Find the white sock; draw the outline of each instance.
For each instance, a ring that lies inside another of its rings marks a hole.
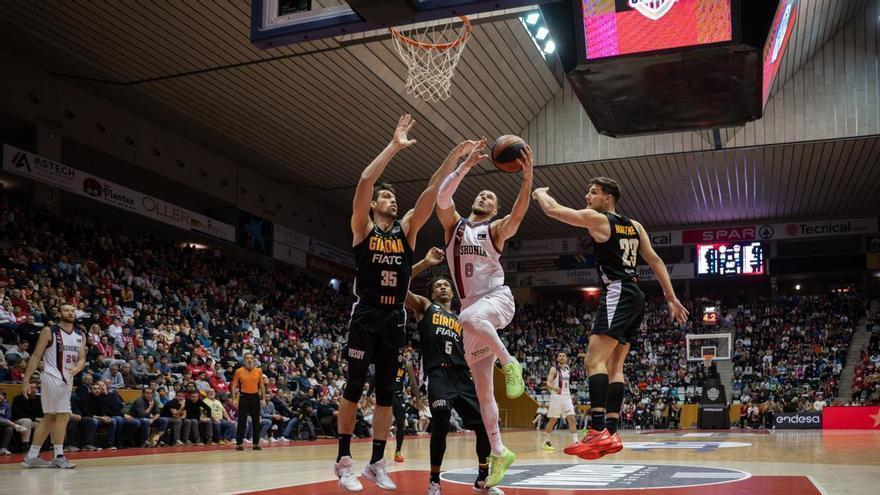
[[[40,450],[40,446],[32,444],[27,454],[27,458],[35,458],[39,456]]]
[[[572,432],[571,431],[570,436],[572,443],[576,443],[578,440],[578,435],[576,432]]]
[[[549,443],[550,441],[551,434],[545,431],[544,434],[544,439],[545,443]]]
[[[54,455],[56,458],[59,457],[63,457],[64,455],[63,448],[63,444],[53,444]]]

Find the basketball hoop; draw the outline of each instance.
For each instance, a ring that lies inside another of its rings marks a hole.
[[[473,29],[467,17],[459,16],[463,26],[458,32],[453,28],[454,20],[431,23],[421,27],[417,26],[404,30],[391,27],[390,31],[399,55],[408,68],[406,83],[407,92],[425,101],[438,102],[447,99],[451,93],[451,79]]]
[[[708,368],[710,367],[712,362],[714,358],[714,354],[704,354],[703,357],[705,367]]]

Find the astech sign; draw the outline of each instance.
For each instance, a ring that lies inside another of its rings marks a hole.
[[[778,414],[774,419],[774,425],[776,429],[822,429],[822,412],[816,412],[814,413],[786,413]]]

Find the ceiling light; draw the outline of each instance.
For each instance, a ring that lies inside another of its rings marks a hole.
[[[526,22],[531,25],[535,25],[538,21],[540,18],[540,14],[538,13],[531,13],[533,14],[529,14],[526,18]]]
[[[535,36],[538,40],[543,40],[548,36],[549,32],[548,28],[541,26],[538,30]]]
[[[543,51],[548,54],[551,54],[555,52],[556,48],[556,47],[555,43],[551,40],[549,41],[548,41],[544,47]]]

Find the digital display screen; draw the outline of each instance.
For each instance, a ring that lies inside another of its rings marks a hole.
[[[732,243],[697,245],[697,275],[706,276],[747,275],[764,275],[764,251],[761,242],[752,242],[750,243]]]
[[[782,0],[779,5],[767,40],[765,44],[763,55],[763,93],[762,108],[766,106],[774,82],[779,70],[788,41],[794,29],[797,9],[797,0]]]
[[[621,55],[732,41],[731,0],[582,0],[586,54],[586,60],[592,60]]]
[[[713,326],[717,325],[718,321],[718,309],[713,306],[709,306],[704,309],[702,317],[702,321],[704,325],[709,326]]]

